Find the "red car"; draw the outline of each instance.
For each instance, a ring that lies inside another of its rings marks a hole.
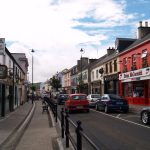
[[[65,101],[65,110],[68,110],[70,113],[70,111],[81,110],[86,110],[84,111],[89,112],[89,101],[87,99],[87,95],[85,94],[71,94],[67,97],[69,98]]]

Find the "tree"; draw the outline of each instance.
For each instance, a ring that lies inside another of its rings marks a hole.
[[[60,87],[61,89],[61,84],[59,79],[57,79],[54,75],[51,79],[50,77],[50,83],[53,88],[56,89],[57,92]]]

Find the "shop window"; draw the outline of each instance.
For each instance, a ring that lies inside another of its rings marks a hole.
[[[144,97],[144,83],[142,82],[135,82],[133,88],[133,97]]]
[[[124,96],[127,97],[132,97],[132,83],[124,83]]]
[[[108,86],[107,87],[109,92],[113,91],[113,87],[114,87],[113,81],[109,81],[108,84]]]

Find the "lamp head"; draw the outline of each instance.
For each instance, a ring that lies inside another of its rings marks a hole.
[[[82,53],[84,51],[81,47],[80,52]]]
[[[34,49],[31,49],[31,52],[35,52]]]

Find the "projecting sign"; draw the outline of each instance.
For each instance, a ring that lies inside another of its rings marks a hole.
[[[7,76],[7,66],[3,65],[0,65],[0,79],[5,79]]]
[[[5,38],[0,38],[0,54],[4,54],[5,52]]]

